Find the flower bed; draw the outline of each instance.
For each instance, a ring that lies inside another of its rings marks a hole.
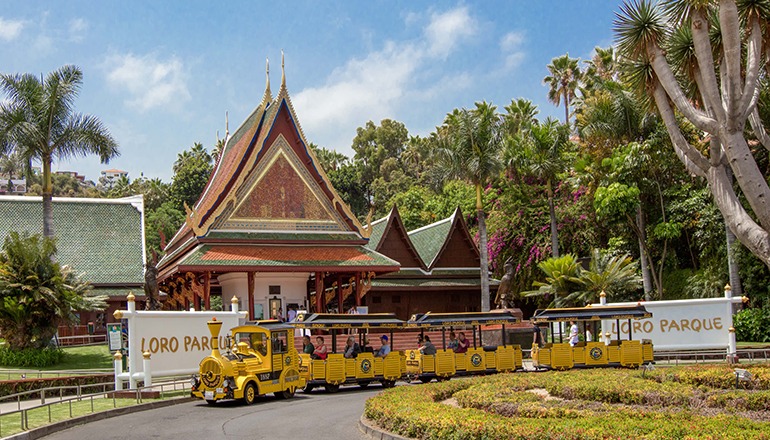
[[[397,387],[370,399],[366,404],[365,415],[383,428],[405,436],[426,439],[486,439],[507,438],[560,439],[639,438],[770,438],[770,415],[770,390],[725,390],[728,383],[717,378],[726,373],[729,379],[732,369],[717,367],[713,370],[700,367],[695,369],[679,368],[642,375],[639,371],[603,369],[533,374],[504,374],[425,385]],[[442,404],[448,398],[453,398],[457,405]],[[770,370],[764,367],[752,368],[765,374]],[[758,381],[757,386],[766,382]]]

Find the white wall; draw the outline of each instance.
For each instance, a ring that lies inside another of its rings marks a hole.
[[[269,299],[275,297],[269,295],[269,286],[281,286],[281,292],[279,296],[285,318],[288,304],[292,303],[305,304],[307,293],[307,281],[310,275],[309,273],[255,273],[254,294],[255,305],[261,305],[264,312],[264,319],[269,318]],[[248,310],[248,284],[247,273],[229,273],[218,276],[218,280],[222,288],[223,301],[226,305],[233,296],[238,297],[242,310]],[[258,306],[254,310],[258,313]]]

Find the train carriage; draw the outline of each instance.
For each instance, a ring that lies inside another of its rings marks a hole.
[[[214,318],[207,323],[211,334],[212,353],[201,361],[198,374],[192,377],[192,396],[200,398],[211,404],[224,399],[239,399],[248,404],[254,403],[259,395],[273,393],[276,398],[291,398],[296,390],[305,386],[305,378],[300,375],[300,357],[294,345],[294,328],[275,320],[254,322],[232,328],[227,338],[228,343],[222,354],[219,345],[219,339],[222,323]]]
[[[393,330],[403,328],[406,323],[390,312],[380,314],[312,314],[300,322],[291,323],[294,327],[305,330],[328,330],[331,338],[331,350],[325,360],[314,359],[308,354],[301,354],[300,376],[306,381],[305,392],[309,392],[318,387],[323,387],[329,392],[336,392],[342,384],[356,384],[364,388],[373,382],[379,382],[385,387],[392,387],[404,374],[403,353],[391,346],[391,352],[383,357],[376,357],[372,351],[363,351],[354,358],[346,359],[343,354],[336,351],[337,338],[349,336],[340,332],[349,331],[358,332],[351,335],[357,338],[360,346],[364,346],[363,339],[371,329],[380,332],[390,332],[389,341],[393,341]]]
[[[427,329],[440,329],[442,333],[441,348],[433,355],[424,354],[417,350],[409,350],[405,351],[406,361],[406,373],[409,378],[415,378],[428,383],[431,379],[444,380],[456,375],[462,375],[513,371],[523,368],[521,346],[507,343],[505,327],[519,322],[518,318],[506,309],[487,312],[449,313],[428,313],[414,316],[407,322],[408,326],[421,329],[421,333]],[[466,353],[457,353],[447,346],[446,331],[471,327],[473,347],[469,347]],[[500,344],[484,344],[480,326],[500,326],[501,333]]]
[[[538,326],[548,326],[551,341],[541,346],[533,344],[532,351],[533,364],[537,368],[564,370],[573,368],[613,366],[634,367],[653,362],[653,349],[652,342],[648,340],[634,340],[631,330],[630,320],[648,319],[653,315],[642,305],[635,306],[610,306],[574,308],[558,308],[537,310],[530,321]],[[629,320],[629,332],[628,340],[621,340],[619,332],[616,339],[610,339],[608,332],[603,338],[597,328],[599,322],[614,322],[619,330],[621,320]],[[563,340],[570,329],[564,329],[564,323],[575,322],[578,326],[582,340],[573,346]]]

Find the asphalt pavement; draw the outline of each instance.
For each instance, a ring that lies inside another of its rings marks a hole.
[[[182,440],[205,439],[248,439],[295,440],[299,438],[309,438],[313,440],[358,440],[366,437],[358,429],[358,422],[363,412],[365,400],[383,390],[377,384],[364,389],[354,386],[342,387],[338,393],[328,394],[322,390],[307,394],[299,392],[290,400],[278,400],[271,396],[261,397],[254,405],[246,406],[238,402],[225,401],[211,406],[202,401],[187,403],[125,415],[83,425],[53,434],[43,438],[50,440],[112,439],[117,440],[140,439],[178,439]]]

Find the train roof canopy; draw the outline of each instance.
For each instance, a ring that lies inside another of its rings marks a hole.
[[[286,323],[276,320],[262,320],[260,321],[247,321],[243,324],[233,328],[232,330],[235,334],[244,327],[254,326],[261,327],[270,331],[292,330],[295,328],[290,325]]]
[[[532,322],[537,323],[575,321],[591,321],[606,320],[629,319],[644,319],[653,317],[651,313],[642,305],[635,306],[591,306],[580,308],[558,308],[537,310],[531,319]]]
[[[378,314],[313,314],[307,317],[303,321],[293,322],[290,324],[297,328],[390,328],[402,327],[405,325],[405,321],[398,319],[394,313],[380,313]]]
[[[494,310],[496,311],[484,312],[450,313],[434,313],[430,312],[423,314],[414,315],[408,322],[409,325],[420,327],[440,327],[466,325],[510,324],[519,322],[519,319],[511,312],[507,310]]]

